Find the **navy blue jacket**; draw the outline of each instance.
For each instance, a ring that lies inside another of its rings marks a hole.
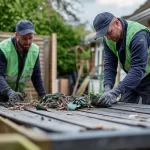
[[[36,90],[40,97],[41,96],[42,96],[46,94],[46,92],[44,88],[43,83],[41,76],[40,63],[39,56],[38,56],[35,66],[33,70],[33,73],[31,79],[34,86]],[[5,90],[3,89],[8,89],[10,88],[7,83],[5,79],[5,75],[7,66],[7,61],[4,55],[0,49],[0,91]],[[18,52],[17,50],[18,57],[19,67],[18,65],[19,73],[21,73],[25,63],[25,61],[27,54],[28,51],[24,51],[23,55],[21,56]],[[15,44],[16,40],[15,36],[14,38],[13,36],[12,41],[13,43],[15,48],[16,48]]]
[[[150,33],[147,32],[142,30],[143,31],[138,32],[133,38],[130,45],[131,59],[131,68],[129,72],[127,72],[124,68],[124,70],[127,74],[125,78],[121,81],[117,87],[118,87],[121,93],[122,94],[135,88],[140,85],[145,84],[148,82],[150,85],[150,74],[148,75],[144,78],[144,75],[146,68],[147,63],[149,58],[148,57],[148,48],[150,45]],[[115,82],[116,74],[116,72],[118,63],[118,59],[115,54],[111,51],[104,40],[104,86],[107,85],[111,85],[112,88]],[[119,18],[123,27],[123,40],[118,41],[116,44],[116,48],[119,53],[119,57],[123,65],[125,61],[125,52],[126,36],[127,24],[126,20],[122,19]],[[140,42],[141,39],[143,39],[143,42]]]

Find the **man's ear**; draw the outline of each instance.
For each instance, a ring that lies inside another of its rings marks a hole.
[[[118,19],[115,19],[114,22],[115,25],[118,25],[119,21]]]
[[[121,24],[119,20],[117,19],[114,20],[114,24],[116,27],[120,27],[120,23]]]
[[[15,31],[15,36],[18,37],[18,33],[16,32]]]

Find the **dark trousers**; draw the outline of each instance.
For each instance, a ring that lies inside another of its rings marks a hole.
[[[123,94],[120,100],[120,102],[133,103],[139,103],[140,97],[142,98],[142,104],[146,104],[150,105],[150,75],[148,75],[148,76],[144,78],[138,86],[134,89],[130,91],[125,93],[126,94]]]

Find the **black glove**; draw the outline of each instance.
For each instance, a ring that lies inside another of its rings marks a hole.
[[[113,105],[111,104],[117,103],[117,98],[120,94],[120,90],[117,88],[113,88],[113,89],[105,93],[103,94],[105,95],[103,95],[98,99],[97,104],[98,107],[109,107]]]
[[[24,101],[25,97],[23,93],[12,91],[14,90],[10,89],[7,94],[9,98],[8,102],[9,100],[9,102],[12,101],[13,102]]]
[[[104,88],[104,93],[105,93],[111,90],[112,89],[110,85],[105,85]]]

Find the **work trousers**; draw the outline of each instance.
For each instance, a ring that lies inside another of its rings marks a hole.
[[[136,88],[132,90],[127,92],[121,96],[120,102],[133,103],[139,103],[140,99],[142,100],[142,104],[146,104],[150,105],[150,75],[148,75],[148,76],[144,78]]]

